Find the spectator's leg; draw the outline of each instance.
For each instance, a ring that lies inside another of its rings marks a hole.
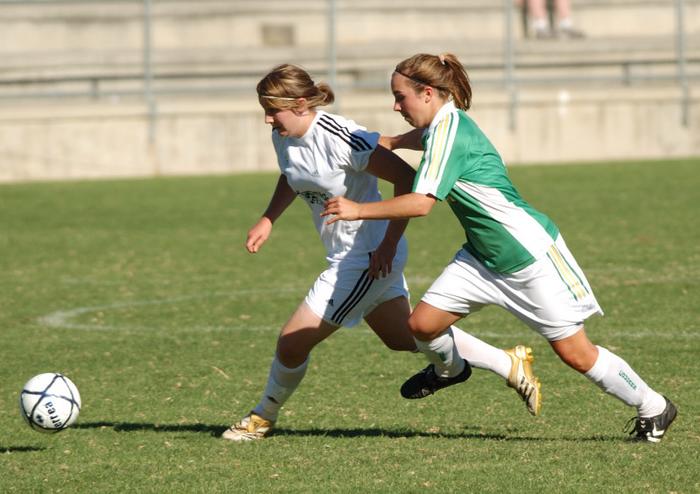
[[[536,38],[546,38],[551,36],[551,30],[547,18],[546,0],[528,0],[528,8],[532,32]]]

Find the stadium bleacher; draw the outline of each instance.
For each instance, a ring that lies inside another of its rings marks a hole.
[[[0,116],[0,130],[11,119],[20,124],[22,115],[41,115],[43,106],[54,120],[67,107],[75,118],[77,104],[87,118],[109,120],[115,111],[120,115],[130,113],[143,129],[144,10],[142,2],[122,0],[84,2],[55,0],[40,2],[0,1]],[[260,75],[279,62],[299,63],[323,79],[328,72],[328,0],[246,2],[161,0],[152,5],[152,86],[159,103],[159,143],[176,138],[165,133],[167,115],[206,113],[206,108],[227,108],[225,101],[235,107],[226,118],[245,112],[247,121],[255,118],[257,109],[250,93]],[[436,0],[428,6],[416,0],[390,1],[342,0],[336,1],[336,85],[346,114],[355,105],[364,122],[399,130],[395,115],[374,115],[366,107],[381,103],[386,114],[388,73],[396,62],[416,52],[454,52],[465,63],[484,106],[474,108],[486,122],[492,122],[511,161],[576,159],[575,147],[568,153],[566,144],[538,146],[552,150],[538,154],[511,143],[533,139],[509,135],[501,122],[509,102],[504,90],[506,49],[503,3],[485,0]],[[678,40],[673,2],[658,0],[590,0],[574,3],[576,24],[588,35],[582,40],[538,40],[525,38],[519,18],[513,18],[515,72],[520,117],[538,110],[543,121],[562,113],[562,101],[599,101],[601,89],[629,98],[631,107],[638,108],[645,90],[671,109],[684,95],[678,84]],[[688,83],[697,85],[700,75],[700,0],[684,0],[685,68]],[[243,153],[250,162],[214,167],[216,171],[269,168],[269,155],[255,151]],[[207,171],[206,159],[191,150],[174,171]],[[698,140],[691,137],[676,147],[679,153],[700,153]],[[0,161],[8,162],[2,151],[19,144],[0,140]],[[613,153],[622,157],[636,154],[630,150]],[[698,108],[696,96],[689,108]],[[691,125],[698,125],[695,110]],[[596,159],[585,153],[580,159]],[[488,105],[497,113],[488,114]],[[678,114],[668,119],[682,120]]]
[[[327,0],[296,2],[205,1],[201,2],[163,1],[153,5],[153,69],[162,91],[185,91],[209,87],[243,91],[269,67],[284,60],[298,62],[314,72],[324,73],[328,65],[327,41]],[[4,27],[0,34],[0,53],[4,59],[0,71],[0,96],[33,95],[41,94],[82,93],[87,94],[138,91],[143,74],[143,9],[139,2],[62,2],[33,5],[0,4],[0,17]],[[420,1],[397,2],[338,1],[337,28],[337,67],[339,81],[346,86],[383,87],[388,69],[400,59],[416,52],[454,51],[468,67],[474,79],[497,84],[502,81],[504,55],[502,3],[479,0],[444,0],[432,3],[428,13]],[[677,58],[673,9],[665,1],[599,0],[576,4],[576,21],[589,36],[583,40],[525,40],[519,23],[514,24],[517,40],[515,55],[519,78],[536,83],[553,79],[602,76],[605,83],[641,78],[674,76]],[[700,1],[687,1],[685,20],[688,70],[700,69]]]

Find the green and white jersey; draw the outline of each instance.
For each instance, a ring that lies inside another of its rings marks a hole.
[[[471,118],[463,110],[458,110],[452,102],[448,102],[440,110],[423,136],[423,155],[413,187],[414,192],[432,195],[440,200],[446,199],[465,230],[467,241],[463,247],[490,269],[502,273],[514,273],[529,265],[546,254],[558,235],[558,228],[547,216],[531,207],[519,194],[508,177],[506,168],[498,152]]]

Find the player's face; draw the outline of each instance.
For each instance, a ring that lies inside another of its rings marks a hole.
[[[298,111],[290,109],[281,110],[269,109],[265,111],[265,123],[270,124],[272,128],[277,130],[281,136],[302,137],[308,128],[308,122],[302,118]]]
[[[394,111],[398,111],[411,126],[418,128],[424,128],[430,125],[432,118],[432,110],[426,98],[426,90],[423,89],[417,92],[409,83],[407,78],[402,75],[395,72],[392,76],[391,81],[391,87],[394,98],[394,103],[393,107]]]

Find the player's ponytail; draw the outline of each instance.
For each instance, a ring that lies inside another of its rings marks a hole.
[[[322,82],[315,85],[318,92],[318,104],[313,106],[321,106],[328,105],[333,103],[335,98],[334,93],[331,87],[326,83]]]
[[[455,55],[447,53],[439,55],[417,54],[401,62],[396,67],[394,71],[409,79],[409,83],[418,91],[427,86],[435,88],[444,99],[451,97],[457,107],[466,111],[471,107],[472,91],[468,75],[464,67]]]
[[[325,83],[316,84],[305,70],[297,66],[289,64],[282,64],[272,69],[266,76],[261,79],[256,88],[260,104],[266,110],[278,110],[293,109],[297,107],[297,99],[302,98],[306,99],[308,108],[311,109],[333,103],[335,98],[331,87]]]
[[[457,107],[466,111],[471,107],[472,91],[468,75],[464,67],[454,54],[446,54],[439,57],[444,60],[444,64],[449,70],[450,74],[447,78],[448,88]]]

